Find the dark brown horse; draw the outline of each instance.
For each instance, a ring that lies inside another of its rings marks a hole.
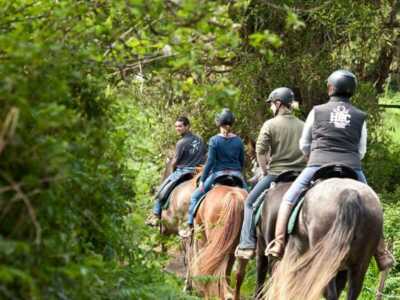
[[[239,241],[241,227],[243,218],[244,202],[248,192],[241,188],[222,185],[218,185],[208,193],[198,209],[195,220],[195,229],[193,241],[188,241],[187,245],[187,249],[189,265],[186,282],[189,287],[193,286],[204,295],[206,299],[213,297],[217,297],[221,299],[235,299],[239,300],[239,291],[243,277],[237,277],[236,289],[235,294],[229,286],[229,277],[235,260],[234,251]]]
[[[267,270],[271,268],[264,253],[266,246],[274,237],[275,225],[277,212],[283,195],[292,183],[279,183],[267,193],[264,203],[262,221],[258,233],[257,266],[257,296],[270,300],[319,300],[323,296],[329,300],[337,300],[348,281],[348,289],[347,300],[353,300],[357,299],[361,291],[365,274],[371,258],[376,250],[378,243],[383,231],[383,219],[382,210],[379,199],[372,189],[366,185],[352,179],[345,179],[333,178],[321,182],[307,192],[294,232],[289,238],[284,257],[275,270],[272,277],[266,287],[265,293],[260,293],[266,277]]]

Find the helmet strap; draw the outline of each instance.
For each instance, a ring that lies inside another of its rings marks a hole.
[[[280,103],[278,107],[276,104],[277,101],[275,101],[274,104],[276,108],[275,112],[274,113],[274,117],[276,117],[279,113],[279,111],[282,105],[281,101],[278,102]]]

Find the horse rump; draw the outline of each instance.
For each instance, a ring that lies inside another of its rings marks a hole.
[[[340,192],[337,198],[338,203],[338,207],[330,228],[323,238],[316,242],[311,241],[311,248],[301,256],[292,245],[288,245],[286,252],[282,260],[278,265],[272,277],[266,286],[265,295],[265,299],[270,300],[319,300],[328,284],[345,264],[349,256],[356,231],[361,219],[365,214],[365,207],[358,191],[354,189],[345,189]]]
[[[222,199],[216,199],[206,198],[202,204],[202,210],[207,210],[207,203],[217,200],[220,204],[216,210],[212,213],[220,215],[216,223],[210,223],[210,220],[202,220],[205,226],[209,228],[208,233],[206,228],[206,243],[195,256],[192,266],[192,270],[193,282],[196,288],[203,292],[206,296],[217,296],[223,299],[227,299],[231,298],[231,290],[228,284],[227,278],[232,262],[234,251],[239,241],[241,227],[243,219],[244,201],[245,195],[239,188],[223,187],[228,190]]]

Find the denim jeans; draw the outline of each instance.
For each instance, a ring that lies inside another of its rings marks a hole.
[[[242,178],[241,172],[239,171],[222,171],[220,172],[212,173],[208,176],[203,185],[204,189],[202,192],[198,187],[192,194],[189,207],[189,216],[188,223],[189,225],[193,225],[194,221],[194,211],[196,207],[198,202],[204,194],[205,194],[211,189],[216,178],[220,177],[222,175],[227,175],[231,174],[238,177]],[[243,178],[244,189],[248,188],[245,182]]]
[[[163,182],[159,188],[160,192],[167,184],[180,178],[181,175],[188,172],[194,172],[195,168],[193,167],[185,167],[183,168],[179,168],[177,169],[168,176]],[[162,211],[163,202],[157,197],[155,200],[155,203],[153,209],[153,213],[156,215],[160,216]]]
[[[256,249],[256,225],[254,222],[253,206],[256,201],[261,194],[267,189],[268,189],[277,176],[275,175],[267,175],[262,178],[255,186],[249,194],[247,198],[245,203],[244,214],[244,219],[241,231],[240,241],[239,248],[242,249]]]
[[[293,183],[287,191],[283,197],[283,201],[285,201],[292,205],[294,205],[300,200],[299,197],[302,191],[310,182],[315,172],[319,170],[322,166],[310,166],[305,168]],[[360,182],[367,183],[366,177],[361,169],[354,169],[357,175]]]

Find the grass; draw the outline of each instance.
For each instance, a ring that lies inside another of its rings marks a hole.
[[[383,123],[382,121],[383,126],[382,130],[387,133],[394,143],[400,144],[400,108],[386,108],[383,114]],[[396,104],[400,105],[400,92],[390,92],[380,99],[379,104]]]

